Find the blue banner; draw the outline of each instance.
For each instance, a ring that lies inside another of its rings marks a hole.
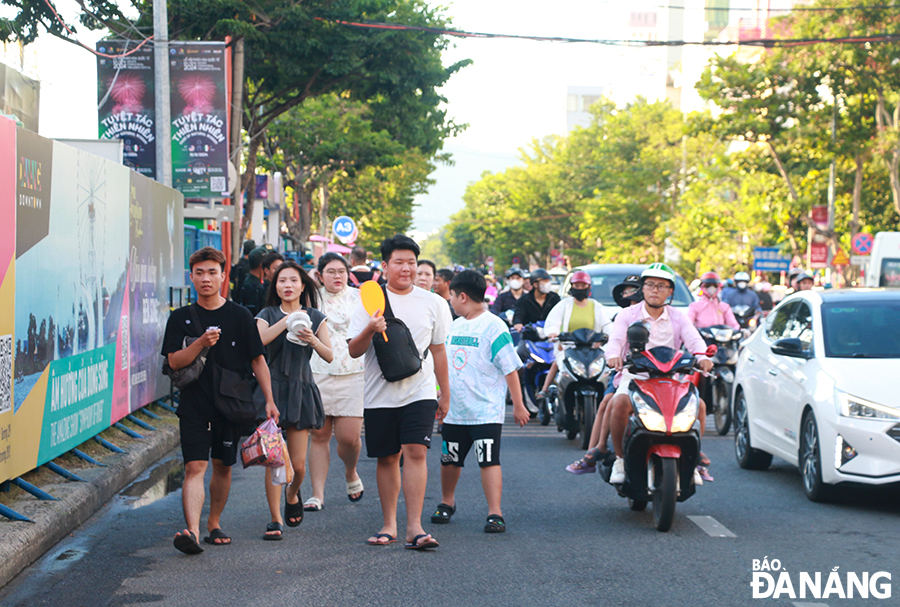
[[[779,248],[775,247],[758,247],[754,249],[754,260],[753,271],[776,272],[786,272],[790,270],[791,257],[783,254]]]

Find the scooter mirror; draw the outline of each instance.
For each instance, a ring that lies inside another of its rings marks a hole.
[[[718,348],[716,344],[712,344],[710,345],[709,345],[705,353],[706,356],[710,358],[714,357],[717,352]]]

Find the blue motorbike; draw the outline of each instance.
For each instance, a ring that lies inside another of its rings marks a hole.
[[[554,345],[546,340],[542,333],[544,322],[539,321],[523,327],[521,340],[517,348],[517,352],[524,365],[524,369],[521,374],[524,404],[533,417],[539,416],[542,425],[548,425],[553,418],[551,407],[552,398],[538,399],[536,395],[541,390],[550,368],[554,361]]]

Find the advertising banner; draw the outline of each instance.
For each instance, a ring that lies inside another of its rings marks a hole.
[[[787,272],[790,268],[791,256],[782,254],[779,248],[775,247],[758,247],[754,249],[754,254],[753,271],[780,272]]]
[[[99,139],[121,139],[124,144],[124,164],[141,174],[154,178],[156,173],[156,153],[154,81],[154,57],[152,44],[148,44],[129,56],[111,58],[98,56],[98,83]],[[110,55],[121,55],[135,48],[136,43],[132,41],[99,41],[97,45],[98,52]]]
[[[173,186],[188,198],[220,198],[227,190],[228,161],[226,72],[225,67],[226,44],[218,42],[170,42],[171,120]]]
[[[169,382],[160,373],[162,340],[168,316],[169,287],[183,283],[184,250],[180,241],[169,236],[176,233],[183,224],[183,204],[181,196],[173,196],[171,190],[154,181],[132,172],[130,188],[130,255],[128,273],[129,286],[127,335],[129,343],[131,405],[133,410],[168,394]]]
[[[181,286],[182,195],[117,163],[38,136],[0,118],[0,307],[4,312],[0,317],[0,481],[18,476],[58,456],[107,428],[111,423],[164,394],[159,352],[167,311],[169,286]]]

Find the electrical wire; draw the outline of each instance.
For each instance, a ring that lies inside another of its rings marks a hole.
[[[356,28],[401,31],[419,31],[439,35],[469,38],[516,39],[546,42],[585,43],[638,48],[646,47],[713,46],[756,46],[769,48],[798,46],[822,43],[838,43],[861,44],[877,42],[900,42],[900,34],[878,34],[856,37],[814,38],[780,39],[763,38],[734,41],[692,41],[678,40],[668,41],[646,40],[589,39],[564,37],[555,37],[489,33],[419,26],[395,24],[381,22],[332,20],[315,16],[315,20]]]
[[[125,57],[135,53],[148,42],[154,38],[151,36],[146,38],[141,42],[132,50],[120,55],[112,55],[98,52],[76,39],[62,37],[62,38],[79,46],[87,50],[96,56],[113,59]],[[70,36],[74,36],[74,33],[68,25],[61,18],[52,4],[49,0],[43,0],[50,9],[57,21],[63,26]]]

